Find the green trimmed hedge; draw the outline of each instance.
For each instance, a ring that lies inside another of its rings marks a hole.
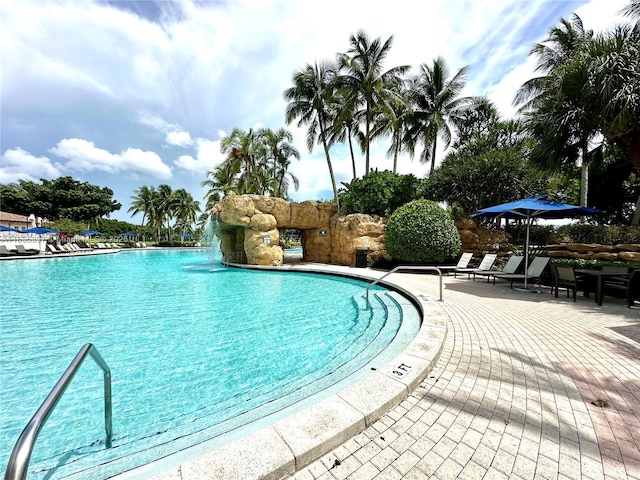
[[[441,262],[454,258],[459,252],[461,245],[461,240],[454,222],[450,215],[435,202],[428,200],[415,200],[398,208],[391,216],[388,221],[385,233],[385,242],[387,253],[395,260],[417,263],[426,263]]]

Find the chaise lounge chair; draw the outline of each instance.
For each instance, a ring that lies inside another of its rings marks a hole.
[[[473,254],[469,252],[466,252],[461,255],[456,265],[435,265],[435,267],[439,268],[443,273],[447,274],[452,271],[458,268],[467,268],[472,258]]]
[[[17,253],[9,250],[8,250],[6,246],[4,245],[0,245],[0,256],[4,257],[15,256],[16,254]]]
[[[515,274],[522,263],[524,257],[521,255],[512,255],[504,266],[501,271],[479,271],[473,272],[474,280],[476,275],[483,276],[487,276],[487,283],[489,283],[491,277],[494,277],[494,284],[496,275]]]
[[[457,273],[467,273],[470,279],[472,274],[476,274],[478,272],[485,272],[490,271],[497,257],[497,254],[485,254],[478,268],[458,268],[454,269],[454,276],[457,276]]]
[[[500,275],[498,274],[494,275],[494,286],[496,279],[502,279],[510,281],[512,289],[514,281],[524,281],[525,279],[529,282],[539,282],[543,272],[550,261],[550,257],[536,256],[531,262],[527,270],[527,274],[506,274]]]
[[[39,254],[39,250],[34,250],[28,249],[30,250],[25,249],[24,245],[20,244],[15,245],[18,255],[35,255]]]

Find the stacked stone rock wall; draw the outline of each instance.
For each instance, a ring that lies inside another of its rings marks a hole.
[[[476,223],[470,219],[463,219],[455,222],[462,241],[461,252],[472,252],[475,256],[479,256],[493,252],[498,252],[507,244],[507,235],[499,231],[493,231],[482,227],[478,227]]]
[[[355,265],[356,248],[368,248],[370,258],[386,256],[384,248],[384,231],[386,219],[379,217],[360,214],[346,215],[337,214],[336,205],[311,201],[291,203],[282,199],[255,195],[229,195],[213,208],[212,212],[218,219],[222,253],[225,259],[240,261],[244,257],[249,264],[262,265],[282,265],[284,253],[280,243],[280,229],[286,228],[303,230],[302,241],[304,260],[319,263],[333,263],[343,265]]]
[[[613,246],[594,244],[569,243],[565,244],[558,244],[545,247],[550,257],[557,258],[595,260],[633,262],[640,262],[640,244],[620,244]]]

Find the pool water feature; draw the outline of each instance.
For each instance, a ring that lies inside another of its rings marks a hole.
[[[104,449],[102,374],[92,362],[85,362],[39,436],[29,469],[30,478],[99,478],[113,475],[216,437],[222,438],[227,432],[306,400],[319,392],[329,393],[341,382],[361,378],[374,358],[383,363],[411,340],[419,328],[419,321],[408,322],[403,316],[399,295],[378,288],[371,298],[373,309],[367,309],[363,299],[364,283],[344,278],[288,272],[248,271],[223,267],[218,261],[210,261],[207,250],[126,251],[115,255],[7,262],[0,264],[1,319],[0,402],[2,424],[0,432],[0,460],[4,466],[19,434],[82,344],[93,342],[112,369],[114,448]]]

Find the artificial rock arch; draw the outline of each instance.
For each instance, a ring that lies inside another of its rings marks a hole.
[[[283,264],[284,252],[281,243],[280,229],[298,229],[302,231],[303,260],[312,262],[354,266],[355,262],[355,253],[357,248],[368,248],[369,258],[387,255],[384,249],[384,231],[387,219],[375,215],[355,214],[346,215],[337,213],[335,204],[308,201],[297,203],[278,198],[255,195],[228,195],[214,207],[211,212],[218,221],[218,233],[223,258],[233,262],[257,265],[279,266]]]

